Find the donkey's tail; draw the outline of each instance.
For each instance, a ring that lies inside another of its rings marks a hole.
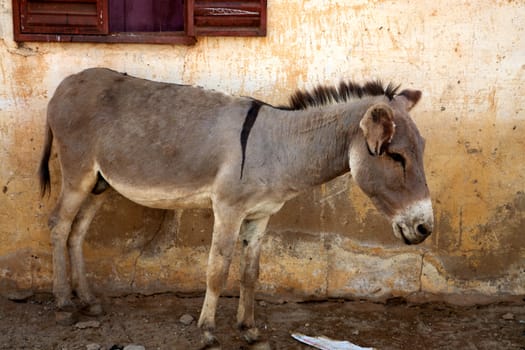
[[[51,189],[51,181],[49,167],[48,163],[50,158],[53,139],[53,134],[51,129],[48,123],[46,123],[46,133],[44,146],[38,172],[40,182],[41,192],[42,198],[46,193],[46,192],[50,193]]]

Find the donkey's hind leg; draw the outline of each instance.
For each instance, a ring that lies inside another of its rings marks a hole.
[[[240,296],[237,317],[238,327],[244,332],[243,337],[249,343],[253,343],[259,341],[259,332],[255,325],[254,314],[254,293],[255,285],[259,275],[259,261],[263,237],[269,220],[269,216],[254,220],[245,220],[241,229],[240,237],[242,244],[242,249],[240,275]]]
[[[76,291],[81,301],[83,307],[82,312],[91,316],[96,316],[103,313],[102,307],[91,291],[86,276],[86,272],[83,254],[83,243],[89,227],[96,213],[106,198],[106,193],[95,195],[89,195],[81,207],[72,226],[71,233],[68,242],[73,280],[73,285],[76,285]]]
[[[88,194],[80,190],[69,188],[64,184],[61,193],[58,202],[49,219],[49,226],[51,230],[51,237],[53,248],[53,293],[55,297],[57,308],[59,312],[66,312],[69,316],[61,315],[57,313],[57,322],[65,324],[74,322],[73,315],[75,307],[71,299],[71,286],[67,266],[68,262],[67,243],[71,230],[72,224],[81,206]]]

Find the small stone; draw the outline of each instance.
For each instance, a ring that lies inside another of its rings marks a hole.
[[[86,350],[101,350],[101,345],[100,345],[96,343],[94,343],[86,345]]]
[[[260,301],[259,304],[261,307],[266,307],[267,305],[268,304],[264,301]]]
[[[95,328],[99,328],[101,324],[99,323],[101,322],[97,321],[94,320],[92,321],[79,322],[75,324],[75,328],[80,329]]]
[[[33,291],[29,290],[13,290],[15,291],[10,291],[6,293],[2,293],[2,296],[4,296],[8,299],[12,301],[21,302],[27,302],[29,298],[33,296],[34,295]]]
[[[270,350],[272,349],[268,341],[261,341],[261,342],[257,342],[255,343],[250,345],[249,349],[254,350]]]
[[[130,345],[125,346],[123,350],[145,350],[145,347],[141,345],[130,344]]]
[[[190,315],[188,314],[184,314],[184,315],[180,317],[179,321],[183,324],[185,325],[189,325],[193,322],[194,318]]]
[[[74,324],[77,320],[77,314],[74,312],[60,311],[56,311],[55,314],[55,320],[58,325],[65,326],[70,326]]]
[[[356,336],[359,335],[359,330],[355,329],[357,330],[353,330],[352,333],[351,331],[352,335]]]
[[[514,320],[515,317],[514,314],[513,314],[509,312],[510,313],[504,313],[506,314],[502,315],[502,319],[507,320]]]

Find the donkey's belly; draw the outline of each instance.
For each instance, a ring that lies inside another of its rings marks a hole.
[[[123,183],[109,181],[110,185],[119,193],[130,200],[139,204],[149,207],[163,209],[190,208],[211,208],[211,192],[209,188],[201,187],[197,189],[193,188],[178,188],[148,186],[148,187],[135,186]]]

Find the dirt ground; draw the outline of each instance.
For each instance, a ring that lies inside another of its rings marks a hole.
[[[472,307],[457,307],[441,303],[409,304],[397,298],[385,303],[375,303],[363,301],[335,301],[274,304],[267,302],[257,302],[256,315],[265,343],[250,347],[244,343],[234,325],[238,298],[221,298],[217,316],[217,334],[223,349],[313,349],[294,340],[289,334],[297,332],[313,336],[321,335],[340,340],[348,340],[358,345],[379,349],[525,349],[525,304],[506,303]],[[81,317],[80,322],[72,326],[59,326],[55,324],[52,295],[40,294],[23,301],[16,302],[0,298],[0,349],[96,349],[115,350],[131,344],[141,345],[148,349],[199,349],[202,345],[200,333],[196,324],[202,302],[201,297],[181,298],[171,294],[148,296],[136,295],[104,299],[105,315],[97,318]],[[180,321],[182,315],[190,315],[195,319],[187,325]]]

